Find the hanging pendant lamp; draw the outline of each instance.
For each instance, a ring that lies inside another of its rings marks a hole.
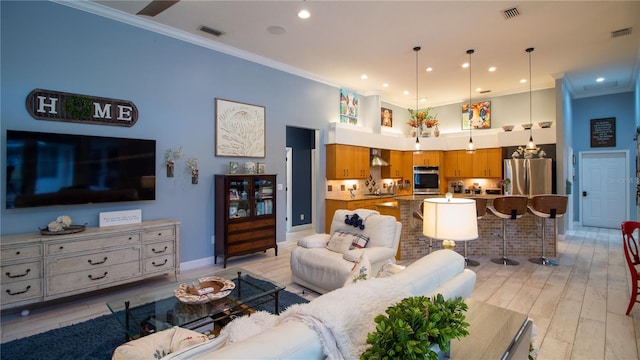
[[[416,69],[416,104],[415,113],[416,119],[417,121],[418,113],[418,76],[419,72],[418,67],[418,53],[421,49],[420,45],[413,48],[413,50],[416,55],[416,63],[415,61]],[[416,127],[416,150],[420,150],[420,143],[419,138],[420,134],[421,126]]]
[[[525,152],[537,152],[538,148],[533,139],[532,134],[532,91],[531,58],[531,54],[534,50],[534,48],[528,48],[525,50],[529,55],[529,109],[530,125],[529,129],[530,133],[530,138],[525,148]]]
[[[467,154],[474,154],[476,150],[472,138],[472,131],[473,125],[471,120],[473,119],[472,102],[472,93],[471,70],[471,56],[474,52],[474,49],[470,49],[466,52],[469,56],[469,99],[468,112],[469,130],[470,136],[468,145],[466,151]]]

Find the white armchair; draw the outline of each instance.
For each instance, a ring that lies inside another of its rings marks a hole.
[[[344,286],[355,264],[365,252],[371,265],[370,274],[375,275],[383,265],[389,262],[395,263],[395,257],[398,247],[402,225],[393,216],[383,215],[376,211],[364,209],[356,210],[337,210],[334,214],[331,225],[331,234],[315,234],[304,238],[299,241],[297,247],[292,251],[290,263],[293,282],[320,293],[325,293]],[[344,223],[347,216],[351,218],[356,213],[362,220],[363,229]]]

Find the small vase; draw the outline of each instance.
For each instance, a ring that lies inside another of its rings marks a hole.
[[[437,124],[434,128],[434,135],[435,137],[439,137],[440,133],[439,127]]]
[[[175,162],[171,161],[166,164],[167,177],[174,177],[174,163]]]
[[[430,137],[432,132],[432,129],[433,128],[424,126],[421,131],[422,137]]]
[[[199,171],[197,170],[193,170],[192,173],[192,184],[198,184]]]
[[[410,133],[410,137],[414,138],[415,137],[417,136],[417,128],[415,127],[411,127]]]

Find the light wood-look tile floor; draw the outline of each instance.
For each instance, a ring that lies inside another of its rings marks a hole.
[[[623,256],[620,231],[611,229],[579,228],[568,232],[564,240],[558,241],[559,267],[544,267],[531,263],[524,257],[513,257],[520,262],[520,266],[502,266],[490,262],[490,256],[472,258],[481,262],[480,266],[470,268],[478,274],[472,298],[529,315],[538,327],[537,341],[540,346],[539,359],[625,359],[638,359],[640,352],[640,305],[635,306],[629,317],[624,315],[629,299],[629,276]],[[14,312],[2,314],[0,325],[1,338],[4,342],[82,321],[109,313],[104,302],[174,281],[173,277],[163,277],[130,286],[124,286],[87,297],[31,308],[31,315],[24,317]],[[288,285],[286,289],[311,300],[319,295],[291,283],[289,257],[297,239],[310,233],[309,231],[291,232],[286,242],[279,243],[279,256],[275,257],[273,250],[250,256],[230,259],[227,266],[239,266]],[[220,265],[182,271],[181,278],[192,278],[221,269]]]

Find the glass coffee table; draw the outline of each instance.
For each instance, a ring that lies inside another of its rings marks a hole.
[[[125,298],[107,302],[107,306],[117,319],[124,329],[127,341],[175,326],[191,329],[197,329],[210,324],[224,325],[236,316],[252,311],[255,307],[270,302],[274,302],[274,313],[279,314],[279,292],[284,289],[285,285],[269,280],[244,269],[236,267],[226,269],[212,274],[202,275],[195,279],[184,280],[174,284],[164,286]],[[229,295],[221,299],[215,300],[201,304],[189,304],[181,302],[173,293],[181,283],[198,283],[198,278],[215,276],[234,281],[235,287]]]

